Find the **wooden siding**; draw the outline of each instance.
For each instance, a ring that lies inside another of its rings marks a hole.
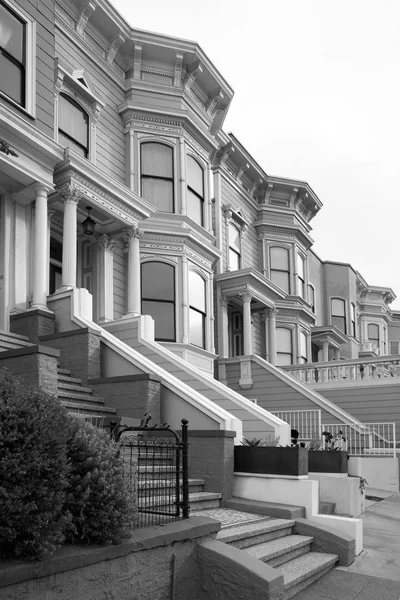
[[[263,332],[264,324],[261,320],[260,313],[253,313],[252,317],[253,319],[252,335],[253,335],[252,341],[253,347],[253,354],[257,354],[263,358],[265,357],[265,348],[264,344],[265,344]]]
[[[300,410],[319,409],[320,407],[300,392],[294,389],[275,375],[253,362],[252,365],[252,372],[253,384],[252,388],[247,390],[241,389],[239,385],[240,371],[239,362],[237,363],[226,363],[226,370],[228,387],[233,389],[249,399],[257,399],[257,404],[268,411],[279,411]],[[338,422],[338,420],[326,411],[322,410],[322,419],[330,423]]]
[[[242,215],[249,227],[243,236],[243,268],[247,268],[251,267],[258,270],[260,262],[259,259],[259,246],[257,238],[257,233],[254,225],[257,215],[256,207],[247,202],[244,196],[240,193],[221,175],[221,195],[222,205],[230,204],[234,210],[242,209]],[[224,251],[224,255],[223,260],[224,270],[226,270],[226,243],[227,245],[225,220],[222,215],[223,228],[222,235],[222,239]]]
[[[102,109],[96,128],[96,164],[107,174],[121,183],[125,183],[125,145],[124,126],[121,118],[117,111],[117,107],[124,101],[124,94],[122,89],[98,67],[99,57],[94,54],[90,59],[74,44],[57,29],[56,46],[56,55],[71,73],[77,69],[85,69],[88,74],[93,85],[95,95],[106,104]]]
[[[114,286],[113,289],[114,311],[114,319],[119,319],[124,315],[126,311],[125,288],[125,256],[123,242],[118,241],[118,245],[114,248],[113,281]]]

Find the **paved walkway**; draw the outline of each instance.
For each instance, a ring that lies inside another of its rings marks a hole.
[[[295,600],[400,600],[400,492],[389,496],[380,502],[368,501],[366,511],[363,516],[364,526],[364,551],[358,556],[350,567],[338,567],[303,591],[292,598]],[[379,491],[374,494],[379,497]]]

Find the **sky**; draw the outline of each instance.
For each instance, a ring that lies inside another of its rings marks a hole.
[[[400,310],[400,33],[400,0],[227,0],[154,0],[146,3],[129,0],[112,0],[114,5],[133,27],[197,41],[235,92],[224,126],[225,132],[233,132],[267,174],[307,181],[323,203],[323,207],[311,223],[315,251],[321,259],[350,263],[370,285],[390,286],[399,298],[391,306]]]

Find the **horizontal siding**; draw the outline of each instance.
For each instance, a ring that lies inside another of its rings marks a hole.
[[[117,111],[118,106],[123,102],[124,98],[123,90],[117,86],[113,80],[107,77],[97,64],[99,59],[94,53],[91,60],[67,38],[57,31],[56,46],[56,56],[60,58],[63,64],[72,72],[77,69],[85,69],[89,75],[90,80],[93,85],[95,95],[106,104],[102,109],[96,128],[96,164],[103,172],[121,183],[125,183],[125,145],[124,126],[121,118]]]
[[[122,242],[118,240],[118,244],[114,250],[113,278],[113,282],[114,318],[115,319],[121,318],[126,313],[125,306],[126,305],[125,298],[125,256]]]

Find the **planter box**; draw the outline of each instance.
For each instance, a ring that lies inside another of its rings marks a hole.
[[[300,447],[283,448],[277,447],[239,446],[235,446],[234,451],[234,471],[238,472],[281,475],[299,476],[308,475],[308,450]]]
[[[309,451],[308,466],[310,472],[341,473],[348,473],[348,454],[344,451],[328,451],[324,450],[322,451]]]

